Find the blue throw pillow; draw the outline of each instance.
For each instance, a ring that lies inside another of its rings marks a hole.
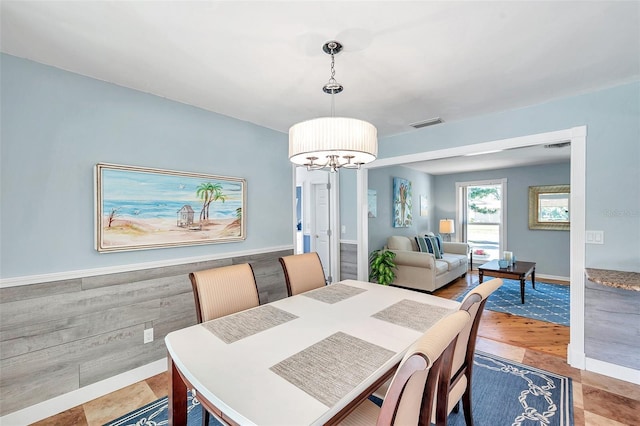
[[[437,240],[438,245],[441,254],[444,254],[443,238],[442,237],[440,234],[436,234],[436,236],[435,236]]]
[[[417,236],[415,238],[420,252],[426,252],[430,253],[434,255],[436,259],[442,259],[442,255],[438,246],[437,238],[433,237],[425,236],[426,237]]]

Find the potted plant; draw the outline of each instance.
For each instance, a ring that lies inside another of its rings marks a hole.
[[[369,279],[372,283],[374,279],[378,283],[384,285],[389,285],[395,280],[396,276],[394,269],[396,269],[396,264],[393,262],[397,254],[387,249],[379,249],[371,252],[369,258],[370,270]]]

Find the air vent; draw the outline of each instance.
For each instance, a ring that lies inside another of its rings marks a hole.
[[[571,142],[560,142],[562,143],[548,144],[544,145],[544,148],[563,148],[571,145]]]
[[[440,117],[437,117],[423,121],[410,124],[410,126],[411,126],[417,129],[429,126],[438,124],[443,123],[443,121]]]

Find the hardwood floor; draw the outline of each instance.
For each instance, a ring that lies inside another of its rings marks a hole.
[[[476,349],[522,363],[571,377],[573,381],[574,424],[579,426],[640,425],[640,386],[593,373],[571,368],[566,362],[570,328],[503,313],[484,310]],[[167,394],[168,376],[164,373],[66,411],[37,423],[37,425],[99,425],[116,418]],[[435,295],[452,299],[463,293],[478,280],[477,273],[473,272],[436,292]],[[566,283],[546,279],[541,281],[563,284]]]

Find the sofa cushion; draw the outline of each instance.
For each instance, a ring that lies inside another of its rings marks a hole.
[[[436,274],[437,275],[439,275],[448,272],[449,268],[449,264],[446,262],[442,260],[438,260],[435,262]]]
[[[446,262],[448,265],[448,270],[452,270],[461,265],[462,264],[466,264],[467,262],[467,257],[463,255],[456,254],[444,253],[442,257],[442,261]]]
[[[391,250],[395,250],[414,251],[410,238],[403,236],[390,236],[387,240],[387,248]]]
[[[433,254],[436,259],[441,259],[442,257],[437,241],[436,237],[428,237],[416,236],[415,239],[419,249],[422,252],[427,252]]]

